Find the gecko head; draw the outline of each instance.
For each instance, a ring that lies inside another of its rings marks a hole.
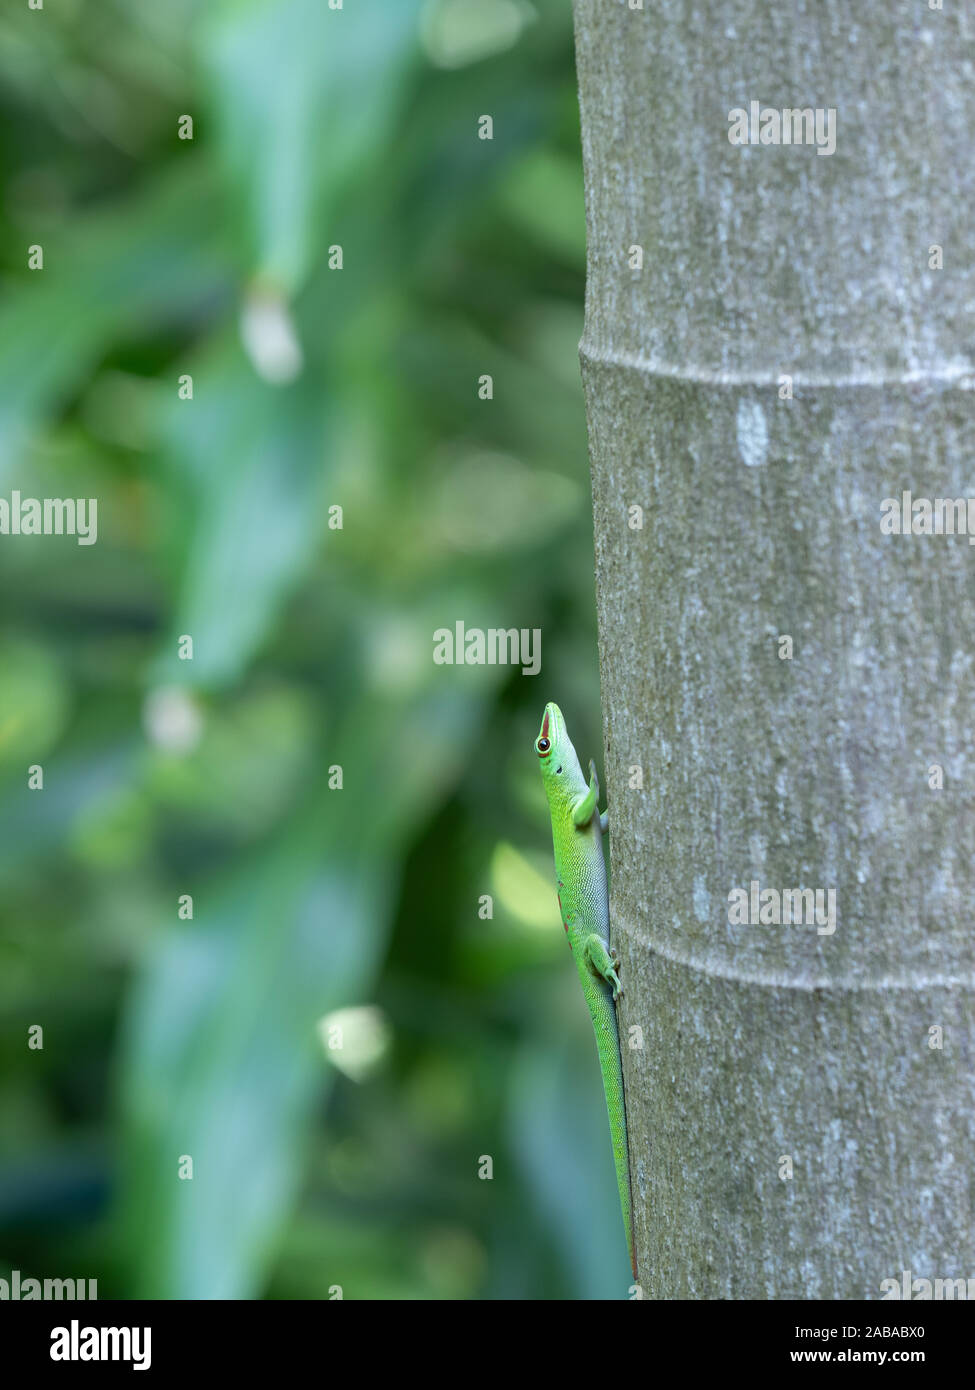
[[[534,746],[545,786],[550,798],[556,797],[568,803],[578,795],[580,786],[586,786],[575,750],[567,734],[564,718],[558,706],[552,701],[545,706],[541,727]]]

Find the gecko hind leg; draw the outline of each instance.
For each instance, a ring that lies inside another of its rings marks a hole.
[[[622,996],[623,992],[617,971],[618,959],[615,951],[609,951],[601,938],[596,933],[592,933],[586,938],[584,950],[587,962],[594,973],[613,987],[614,1003]]]

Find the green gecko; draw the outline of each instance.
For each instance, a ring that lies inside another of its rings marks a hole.
[[[621,1053],[615,1003],[622,993],[617,971],[618,959],[609,942],[609,906],[602,837],[607,827],[607,812],[598,813],[599,784],[592,760],[588,786],[558,705],[547,703],[539,735],[534,744],[550,809],[561,916],[593,1023],[608,1112],[622,1214],[633,1275],[637,1277],[632,1235],[631,1196]]]

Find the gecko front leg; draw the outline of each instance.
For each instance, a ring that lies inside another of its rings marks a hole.
[[[599,796],[599,785],[594,762],[590,759],[590,779],[587,791],[572,807],[572,817],[574,825],[579,829],[588,826],[594,815],[598,814],[597,807]]]

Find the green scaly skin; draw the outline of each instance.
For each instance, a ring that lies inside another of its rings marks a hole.
[[[610,1124],[619,1195],[631,1265],[636,1279],[622,1064],[615,1002],[622,993],[617,971],[618,959],[610,946],[607,880],[602,845],[607,816],[598,812],[599,785],[592,761],[587,784],[557,704],[547,703],[535,747],[551,814],[560,909],[564,926],[593,1023]]]

